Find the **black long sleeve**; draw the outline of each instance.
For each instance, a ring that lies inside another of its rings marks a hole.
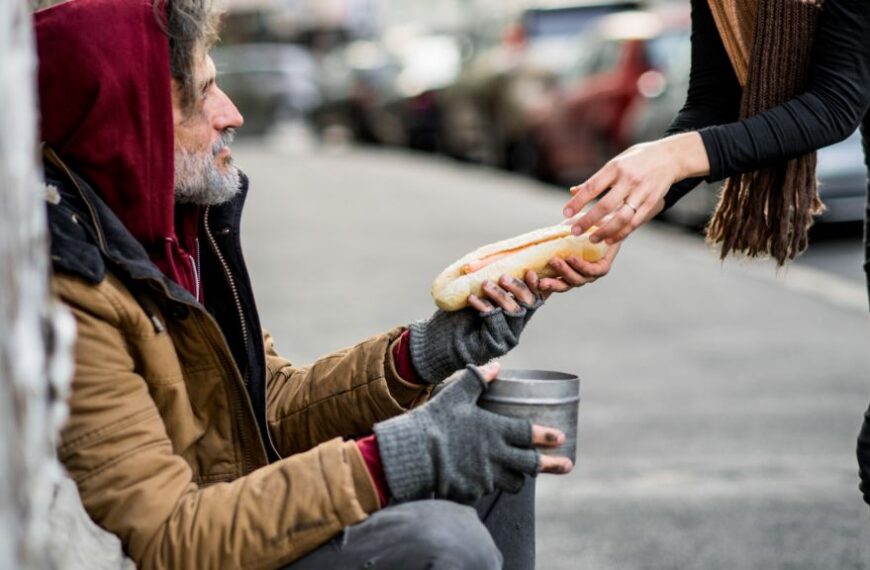
[[[739,173],[755,170],[823,147],[844,139],[856,129],[870,106],[870,3],[866,0],[828,0],[825,4],[815,39],[810,79],[806,91],[779,106],[744,120],[736,121],[739,109],[740,89],[715,25],[706,0],[692,0],[693,33],[692,68],[687,102],[670,127],[669,133],[699,129],[710,161],[710,181],[717,181]],[[670,206],[697,184],[698,178],[675,185],[666,196],[666,205]]]
[[[666,132],[667,136],[679,133],[732,122],[738,119],[742,90],[727,53],[718,33],[714,19],[706,0],[692,0],[691,67],[687,98],[682,108]],[[674,185],[665,197],[666,210],[698,185],[704,179],[699,177],[684,180]]]

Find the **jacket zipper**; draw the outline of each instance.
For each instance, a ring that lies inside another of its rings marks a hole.
[[[247,351],[249,345],[249,341],[247,327],[245,323],[245,317],[237,287],[228,265],[218,247],[209,227],[209,219],[210,207],[206,206],[204,216],[204,226],[206,234],[211,246],[223,269],[232,293],[235,305],[237,309],[245,350]],[[245,383],[248,383],[247,373],[245,373]]]
[[[211,246],[222,267],[224,274],[228,281],[237,310],[245,349],[247,352],[248,342],[247,328],[245,324],[243,311],[237,287],[225,259],[220,251],[214,238],[211,233],[209,222],[210,207],[206,206],[203,219],[205,232]],[[250,451],[245,445],[243,451],[245,456],[246,462],[250,462]],[[246,387],[249,382],[247,369],[243,377],[243,383]],[[239,422],[239,429],[241,429],[241,418],[237,415]]]
[[[198,237],[195,240],[195,258],[190,255],[190,260],[194,277],[195,287],[195,296],[197,301],[201,301],[200,293],[201,289],[201,283],[199,266],[200,260],[200,247]]]
[[[239,316],[245,350],[247,353],[249,345],[247,328],[245,322],[245,318],[238,290],[230,269],[223,256],[211,231],[209,220],[210,206],[206,206],[203,218],[203,222],[205,233],[213,250],[223,269],[232,293]],[[265,429],[268,444],[277,457],[282,457],[275,446],[268,428],[268,420]],[[249,371],[245,370],[243,380],[246,386],[248,385],[250,380],[248,376]],[[264,410],[266,407],[266,402],[264,402]]]

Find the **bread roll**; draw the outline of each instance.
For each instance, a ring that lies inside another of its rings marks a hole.
[[[523,279],[528,270],[532,270],[542,277],[550,277],[556,274],[547,263],[554,258],[578,257],[591,262],[600,260],[608,250],[605,243],[592,244],[588,237],[598,228],[592,228],[580,237],[572,235],[570,226],[562,224],[532,231],[525,234],[480,247],[448,266],[435,280],[432,287],[432,295],[438,307],[448,312],[461,309],[468,305],[468,298],[471,293],[480,297],[484,281],[496,282],[503,274]]]

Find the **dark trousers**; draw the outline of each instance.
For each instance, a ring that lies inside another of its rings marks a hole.
[[[860,482],[859,487],[862,493],[865,502],[870,506],[870,407],[868,407],[859,435],[857,445],[857,455],[859,467]]]
[[[524,489],[515,495],[499,492],[485,498],[472,507],[441,500],[424,500],[389,506],[373,514],[363,522],[345,529],[332,540],[283,570],[499,570],[535,570],[534,518],[535,479],[527,479]]]

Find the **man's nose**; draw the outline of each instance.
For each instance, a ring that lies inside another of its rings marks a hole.
[[[244,119],[230,98],[221,90],[217,88],[217,94],[220,99],[217,111],[214,117],[213,124],[214,130],[222,131],[228,128],[238,128],[243,125]]]

